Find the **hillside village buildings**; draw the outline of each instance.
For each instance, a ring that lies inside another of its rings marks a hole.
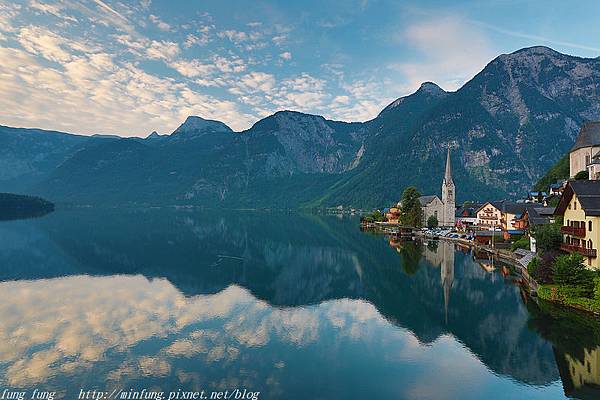
[[[597,249],[600,242],[600,180],[588,180],[586,181],[572,181],[568,183],[566,187],[560,202],[556,210],[555,214],[563,217],[563,225],[560,229],[564,236],[564,240],[561,246],[561,250],[571,253],[577,252],[584,256],[587,265],[595,269],[600,269],[600,262],[598,258]]]
[[[574,145],[570,151],[569,158],[569,163],[570,177],[573,178],[577,173],[588,170],[589,174],[589,179],[594,180],[600,179],[600,122],[589,122],[582,127]]]
[[[437,195],[420,196],[419,200],[421,204],[423,212],[423,225],[426,226],[428,219],[432,216],[436,217],[440,226],[453,227],[455,224],[455,216],[456,208],[455,195],[456,197],[455,187],[452,176],[451,160],[450,155],[450,149],[448,146],[445,173],[442,184],[442,196],[441,200]]]

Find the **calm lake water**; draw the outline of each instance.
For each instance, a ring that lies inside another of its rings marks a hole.
[[[291,214],[159,210],[139,211],[74,210],[57,212],[40,219],[0,223],[0,389],[53,390],[64,398],[77,398],[81,390],[235,390],[259,391],[261,399],[521,399],[600,398],[600,349],[598,320],[526,300],[511,277],[504,277],[498,267],[446,242],[394,243],[384,237],[358,231],[358,219]]]

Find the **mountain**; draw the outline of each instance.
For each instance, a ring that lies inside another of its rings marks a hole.
[[[8,192],[21,192],[42,181],[62,163],[70,157],[85,143],[106,140],[100,137],[92,137],[68,134],[67,133],[37,129],[12,128],[5,126],[0,126],[0,190]]]
[[[415,184],[423,194],[439,194],[447,146],[452,149],[453,169],[458,201],[512,198],[522,195],[572,146],[580,126],[587,121],[600,119],[600,59],[586,59],[562,54],[545,47],[532,47],[496,57],[476,76],[455,92],[447,92],[431,82],[424,83],[415,93],[395,100],[374,119],[363,123],[346,123],[292,111],[280,111],[259,121],[245,132],[235,132],[222,122],[191,116],[170,135],[152,136],[146,139],[93,139],[88,141],[57,133],[40,136],[25,136],[3,130],[0,140],[13,142],[9,150],[0,150],[0,165],[15,164],[13,149],[21,165],[36,165],[36,173],[26,173],[29,192],[54,200],[81,203],[190,204],[230,207],[284,207],[349,205],[359,207],[383,206],[397,201],[404,187]]]
[[[209,120],[196,116],[189,116],[183,124],[182,124],[172,133],[173,137],[181,138],[184,137],[188,138],[192,136],[200,136],[211,133],[222,132],[234,132],[227,125],[219,121]]]

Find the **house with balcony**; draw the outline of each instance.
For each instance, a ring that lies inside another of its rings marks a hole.
[[[583,255],[586,263],[591,268],[600,269],[600,260],[598,259],[597,248],[600,241],[600,181],[596,180],[589,180],[585,181],[572,181],[568,183],[564,191],[559,204],[556,209],[555,216],[563,216],[563,224],[561,230],[563,237],[562,250],[570,253],[577,252]]]
[[[502,221],[502,202],[485,202],[476,212],[476,224],[479,228],[489,230],[494,230],[501,227]]]

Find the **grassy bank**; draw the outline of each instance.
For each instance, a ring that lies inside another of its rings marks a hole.
[[[537,294],[540,299],[564,305],[600,315],[600,279],[596,283],[593,295],[591,296],[579,287],[574,286],[551,284],[547,284],[539,285]]]

